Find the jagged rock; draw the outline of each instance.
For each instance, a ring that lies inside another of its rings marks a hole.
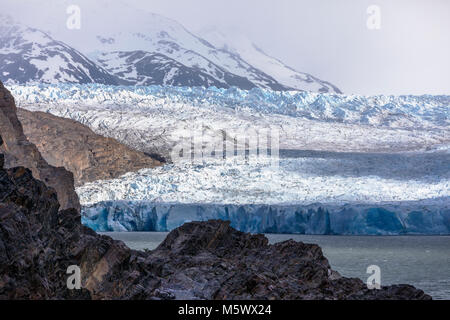
[[[80,207],[78,196],[75,192],[73,175],[63,168],[59,168],[51,166],[44,160],[36,146],[29,142],[23,132],[23,128],[17,117],[17,111],[14,99],[8,90],[7,90],[0,81],[0,133],[3,138],[3,144],[0,148],[0,152],[5,154],[5,166],[9,168],[21,166],[28,168],[32,171],[33,176],[56,190],[59,202],[61,205],[62,209],[74,208],[79,211]]]
[[[262,235],[252,235],[240,232],[230,227],[229,222],[214,220],[207,222],[196,222],[188,223],[170,233],[165,240],[146,260],[152,263],[152,269],[155,275],[162,278],[161,285],[158,289],[159,292],[172,293],[175,298],[210,299],[429,299],[427,295],[411,286],[403,285],[384,287],[380,290],[371,290],[359,279],[344,278],[332,270],[320,247],[316,245],[296,242],[292,240],[268,246],[268,240]]]
[[[55,191],[46,187],[44,183],[33,178],[31,170],[21,167],[5,170],[1,166],[0,173],[0,299],[21,299],[78,298],[84,299],[91,296],[86,289],[75,292],[64,290],[65,284],[65,274],[67,266],[77,263],[68,250],[68,243],[78,242],[80,225],[76,223],[69,231],[61,223],[67,224],[75,218],[79,218],[78,212],[74,209],[62,211],[58,214],[59,205]]]
[[[96,134],[92,130],[78,122],[69,119],[57,117],[47,113],[27,111],[19,108],[17,113],[25,134],[29,141],[36,145],[44,158],[50,165],[64,168],[74,174],[76,186],[95,181],[116,178],[128,172],[133,172],[145,168],[152,168],[162,163],[143,153],[132,149],[111,138],[106,138]]]
[[[103,269],[105,258],[102,250],[111,247],[114,254],[119,254],[118,248],[122,247],[128,255],[131,251],[122,244],[107,237],[103,237],[82,226],[80,214],[74,209],[63,210],[58,212],[59,208],[56,192],[34,177],[29,169],[20,167],[5,170],[1,165],[0,173],[0,299],[91,299],[91,293],[86,288],[79,290],[69,290],[66,285],[67,278],[66,271],[69,266],[76,265],[83,267],[82,274],[88,282],[100,275],[94,271]],[[119,298],[111,294],[110,298]]]

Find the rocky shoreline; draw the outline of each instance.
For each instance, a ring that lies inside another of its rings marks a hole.
[[[319,246],[291,241],[270,245],[264,236],[243,233],[231,228],[229,222],[217,220],[188,223],[172,231],[156,250],[144,252],[131,250],[123,243],[101,235],[82,225],[77,203],[65,202],[60,208],[60,202],[73,192],[73,175],[71,185],[49,182],[40,173],[40,169],[56,170],[45,162],[35,146],[26,139],[16,115],[14,101],[7,90],[0,83],[1,153],[0,166],[0,299],[290,299],[432,299],[429,295],[409,285],[398,285],[383,287],[379,290],[369,290],[361,280],[342,277],[330,267]],[[67,268],[72,265],[79,266],[81,270],[82,290],[67,289]],[[5,168],[5,159],[13,155],[17,163],[16,167]],[[35,156],[30,159],[21,147],[25,144]],[[71,174],[63,168],[56,168],[70,179]]]

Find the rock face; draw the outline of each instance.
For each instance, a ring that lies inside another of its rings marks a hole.
[[[75,223],[79,216],[78,212],[73,209],[58,212],[59,206],[56,195],[53,189],[48,189],[45,184],[33,178],[30,170],[21,167],[7,170],[0,169],[0,299],[38,299],[61,298],[79,299],[91,298],[88,290],[72,291],[66,290],[65,275],[67,266],[77,264],[77,259],[72,253],[72,245],[80,240],[80,224]]]
[[[0,152],[5,154],[5,166],[9,168],[20,166],[26,167],[32,171],[33,176],[56,190],[59,202],[61,205],[62,209],[74,208],[79,211],[80,207],[78,196],[75,192],[73,175],[64,169],[51,166],[47,163],[41,155],[36,146],[29,142],[23,132],[23,128],[17,117],[16,111],[17,111],[14,99],[8,90],[7,90],[0,81],[0,134],[2,135],[4,144],[0,148]]]
[[[162,164],[159,161],[143,153],[132,149],[111,138],[106,138],[94,133],[91,129],[73,120],[57,117],[47,113],[27,111],[19,108],[17,114],[19,119],[22,124],[25,135],[29,141],[36,145],[44,158],[50,165],[64,168],[74,174],[75,184],[79,186],[87,182],[116,178],[128,172],[133,172],[145,168],[152,168]]]

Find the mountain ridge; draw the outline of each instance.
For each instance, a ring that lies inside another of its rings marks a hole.
[[[199,33],[208,41],[217,47],[227,51],[236,53],[243,59],[260,69],[267,74],[283,85],[299,90],[305,90],[308,86],[313,91],[324,93],[342,93],[341,90],[329,82],[321,80],[308,73],[301,72],[287,65],[279,59],[268,54],[262,49],[242,34],[231,31],[225,33],[213,27],[200,30]]]
[[[2,15],[0,22],[0,46],[0,76],[2,80],[23,83],[35,82],[52,83],[58,82],[81,83],[95,83],[116,85],[120,83],[119,79],[112,75],[92,61],[80,52],[61,41],[55,39],[43,31],[33,28],[25,26],[16,22],[12,18]]]
[[[79,186],[85,183],[107,178],[118,177],[128,172],[133,172],[145,168],[153,168],[163,164],[150,156],[132,149],[111,138],[106,138],[96,134],[87,127],[73,120],[57,117],[45,112],[32,112],[18,108],[17,113],[18,118],[22,125],[25,135],[30,142],[34,144],[47,162],[56,167],[63,167],[74,174],[75,186]]]
[[[0,60],[4,62],[0,68],[0,79],[7,83],[46,83],[55,84],[63,82],[84,84],[89,83],[96,83],[112,85],[161,85],[214,87],[227,89],[233,87],[248,90],[255,88],[261,88],[282,91],[298,90],[340,93],[338,88],[308,74],[294,86],[283,82],[238,54],[218,47],[201,37],[196,35],[174,20],[155,14],[132,9],[116,3],[113,9],[83,11],[84,23],[83,28],[74,33],[59,30],[60,26],[56,24],[44,27],[45,32],[33,27],[27,27],[10,19],[2,18],[0,22]],[[114,15],[108,14],[120,7],[123,13],[115,22],[111,20]],[[97,19],[102,25],[113,26],[106,28],[94,23]],[[280,68],[288,68],[280,62]]]

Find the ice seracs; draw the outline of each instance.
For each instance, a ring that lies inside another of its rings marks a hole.
[[[235,88],[230,89],[173,87],[169,86],[125,87],[94,85],[36,85],[32,86],[10,86],[19,106],[34,111],[43,111],[78,121],[88,126],[99,134],[111,137],[144,152],[161,154],[170,159],[170,151],[181,138],[192,133],[194,129],[207,125],[212,137],[216,131],[224,130],[232,132],[273,128],[280,131],[280,149],[336,151],[341,152],[362,152],[445,151],[449,143],[449,96],[353,96],[299,92],[278,92],[262,89],[242,90]]]
[[[330,204],[364,204],[405,201],[450,197],[449,183],[450,179],[450,155],[410,156],[400,156],[394,158],[387,156],[380,156],[373,159],[355,154],[351,157],[332,153],[319,155],[305,153],[293,158],[281,158],[278,167],[267,165],[265,161],[247,165],[244,161],[211,159],[202,165],[185,163],[168,165],[161,168],[141,170],[137,173],[129,173],[118,179],[89,183],[77,189],[82,205],[89,205],[108,200],[144,201],[168,203],[261,204],[303,204],[307,205],[315,203]]]

